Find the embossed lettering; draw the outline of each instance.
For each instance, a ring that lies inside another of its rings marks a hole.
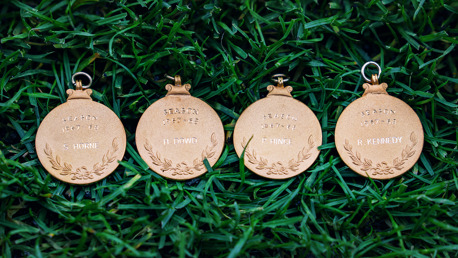
[[[197,139],[196,137],[186,138],[183,137],[179,138],[174,138],[174,144],[193,144],[197,143]]]
[[[62,118],[62,121],[65,122],[85,121],[92,121],[97,120],[97,117],[89,114],[86,115],[82,114],[82,115],[73,116],[69,116]]]
[[[76,125],[67,125],[62,128],[62,132],[66,133],[67,132],[77,131],[83,128],[86,128],[86,127],[86,126],[82,126],[78,124]],[[91,125],[87,125],[87,127],[89,130],[98,130],[99,128],[100,127],[96,124],[89,124]]]
[[[379,114],[383,114],[388,115],[395,114],[396,112],[395,110],[387,108],[380,108],[378,109],[370,109],[364,110],[360,112],[362,117],[367,116]]]
[[[267,124],[263,123],[262,125],[261,123],[261,128],[264,129],[282,128],[284,128],[290,130],[294,130],[296,129],[296,125],[292,124],[288,124],[274,123]]]
[[[174,107],[176,108],[172,108],[164,109],[164,115],[184,114],[198,115],[199,113],[198,109],[193,108],[189,107],[184,107],[178,108],[180,107]]]
[[[365,145],[376,145],[389,144],[393,144],[402,143],[402,138],[404,137],[400,136],[402,137],[392,137],[374,138],[366,139],[366,141]],[[363,145],[363,141],[360,139],[357,140],[358,144],[359,145]]]
[[[178,124],[182,123],[191,124],[198,124],[199,120],[197,117],[192,117],[188,118],[184,117],[178,117],[174,118],[171,118],[163,119],[162,125]]]
[[[73,149],[76,150],[94,149],[96,149],[98,148],[98,145],[95,141],[94,143],[81,143],[73,144]]]
[[[169,139],[163,139],[163,144],[165,145],[172,144],[172,143],[176,145],[185,144],[196,144],[198,141],[197,137],[175,137],[177,138]]]
[[[68,126],[68,125],[64,127],[63,126],[62,130],[64,133],[67,132],[76,131],[80,129],[80,125]]]
[[[90,114],[80,114],[82,115],[71,116],[67,116],[61,119],[64,124],[62,128],[62,132],[64,133],[68,133],[75,132],[81,130],[87,129],[92,130],[99,130],[99,125],[95,124],[98,119],[99,118],[95,116]],[[90,123],[92,124],[87,124]]]
[[[391,118],[389,119],[377,119],[365,120],[361,122],[361,126],[373,126],[381,124],[394,125],[396,124],[396,119],[391,119]]]
[[[292,140],[289,138],[271,138],[263,137],[262,139],[262,143],[268,144],[267,143],[278,145],[290,145],[292,144]]]
[[[188,124],[197,124],[200,120],[195,116],[199,115],[199,110],[195,108],[187,107],[173,107],[175,108],[171,108],[165,109],[163,110],[163,114],[168,118],[164,118],[162,122],[163,125],[179,124],[183,123]],[[194,117],[185,116],[187,115],[191,115]]]
[[[89,130],[98,130],[99,128],[99,126],[95,124],[90,124],[88,127]]]
[[[281,113],[283,114],[275,113],[266,113],[268,114],[264,114],[263,117],[265,120],[268,119],[279,119],[288,120],[297,121],[297,117],[295,117],[289,114],[287,114]]]
[[[283,138],[281,139],[270,139],[270,143],[273,144],[288,145],[292,144],[291,143],[291,139],[287,138]]]
[[[289,114],[279,113],[267,113],[263,115],[263,119],[265,120],[269,120],[270,121],[265,121],[261,124],[261,128],[264,129],[268,129],[283,128],[289,130],[295,130],[296,128],[295,122],[298,120],[297,117],[295,117]]]

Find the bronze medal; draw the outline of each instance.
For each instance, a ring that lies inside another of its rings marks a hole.
[[[269,93],[266,98],[257,101],[251,105],[242,113],[237,122],[234,131],[234,145],[237,155],[240,157],[245,149],[244,162],[246,167],[260,176],[273,179],[283,179],[292,177],[301,173],[311,166],[320,153],[317,147],[322,144],[322,136],[321,127],[317,118],[311,110],[306,105],[291,96],[292,86],[283,86],[283,75],[276,75],[278,86],[271,85],[267,87]]]
[[[378,77],[382,71],[376,62],[367,62],[362,69],[362,73],[365,80],[372,83],[362,84],[365,91],[362,97],[354,101],[343,111],[338,120],[335,131],[335,144],[341,158],[352,170],[363,176],[375,179],[389,179],[401,175],[410,169],[416,162],[420,156],[423,146],[424,137],[422,125],[418,117],[411,107],[399,99],[389,95],[386,90],[388,85],[384,83],[378,84]],[[364,68],[369,64],[379,67],[379,75],[374,74],[370,81],[364,74]]]
[[[212,167],[217,161],[223,150],[225,137],[222,123],[216,112],[207,104],[203,101],[190,95],[189,90],[192,87],[188,84],[181,85],[181,80],[179,76],[175,76],[175,85],[166,84],[167,95],[150,106],[141,117],[136,130],[136,144],[140,155],[152,170],[165,177],[176,180],[185,180],[194,178],[204,174],[207,170],[204,164],[206,158]]]
[[[89,184],[100,180],[111,174],[119,164],[118,161],[123,159],[126,146],[126,135],[123,125],[115,113],[105,106],[93,101],[90,96],[93,90],[85,89],[91,85],[83,86],[79,80],[75,84],[74,76],[84,75],[91,79],[86,73],[81,72],[73,75],[72,80],[77,90],[67,89],[68,98],[66,103],[60,105],[51,111],[43,120],[38,129],[36,137],[36,149],[38,157],[44,168],[57,179],[72,184]]]

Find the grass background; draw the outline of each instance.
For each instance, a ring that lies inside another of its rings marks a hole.
[[[457,155],[458,121],[456,43],[458,2],[442,0],[380,1],[289,1],[154,1],[54,0],[32,1],[2,0],[0,6],[0,146],[0,249],[3,256],[150,256],[154,255],[193,256],[377,256],[458,257]],[[65,90],[71,86],[71,74],[83,70],[94,77],[93,99],[111,108],[122,120],[128,136],[128,146],[125,157],[116,171],[106,179],[88,186],[73,186],[54,179],[41,166],[34,149],[35,134],[40,123],[47,113],[66,100]],[[362,94],[360,67],[369,59],[378,62],[384,71],[380,80],[389,84],[388,92],[408,103],[420,117],[425,131],[425,144],[420,160],[411,170],[400,177],[386,181],[369,180],[354,173],[339,158],[334,143],[335,124],[343,109]],[[218,112],[225,126],[228,140],[222,157],[212,170],[199,178],[184,182],[167,181],[150,170],[137,154],[134,138],[137,122],[147,107],[165,94],[165,74],[180,74],[184,81],[192,84],[192,94],[206,101]],[[319,118],[323,131],[323,143],[320,156],[308,171],[291,179],[277,181],[261,178],[241,166],[233,148],[231,136],[237,117],[247,106],[266,95],[270,76],[275,73],[289,74],[294,97],[307,104]]]

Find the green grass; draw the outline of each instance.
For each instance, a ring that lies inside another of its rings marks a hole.
[[[458,131],[457,26],[458,1],[380,1],[224,1],[121,1],[87,0],[65,1],[2,0],[0,6],[0,201],[0,252],[5,256],[205,256],[303,256],[458,257],[458,190],[457,149]],[[128,145],[125,157],[116,171],[104,180],[88,186],[73,186],[54,179],[41,166],[34,149],[34,141],[38,126],[48,112],[65,101],[72,73],[84,71],[94,76],[93,99],[112,109],[121,119],[127,131]],[[411,170],[400,177],[386,181],[368,180],[351,171],[340,159],[334,145],[335,124],[343,109],[362,94],[361,66],[368,60],[378,61],[383,70],[381,81],[389,84],[388,93],[408,103],[420,117],[425,131],[425,144],[420,160]],[[194,180],[179,182],[164,179],[152,172],[140,158],[135,147],[135,128],[141,115],[149,105],[165,95],[165,73],[172,75],[180,74],[184,81],[192,84],[191,92],[211,105],[221,116],[228,138],[224,154],[212,171]],[[232,144],[232,132],[237,118],[247,106],[266,95],[270,76],[275,73],[289,74],[294,97],[308,105],[319,118],[323,131],[323,143],[320,156],[308,171],[291,179],[278,181],[261,178],[240,165]]]

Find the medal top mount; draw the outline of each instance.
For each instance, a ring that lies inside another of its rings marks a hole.
[[[284,86],[285,75],[274,75],[277,86],[271,85],[267,87],[269,93],[266,98],[259,100],[252,104],[242,113],[237,122],[234,131],[234,147],[239,158],[244,151],[244,162],[247,168],[261,176],[273,179],[285,179],[298,175],[310,167],[319,155],[318,146],[322,145],[322,135],[320,123],[312,111],[303,103],[293,98],[291,94],[292,86]]]
[[[123,158],[126,146],[126,136],[123,125],[115,113],[105,106],[93,101],[90,96],[93,90],[88,89],[93,79],[86,73],[80,72],[73,75],[72,80],[77,89],[67,89],[68,98],[66,102],[53,109],[43,120],[38,129],[36,137],[36,149],[39,160],[45,169],[56,178],[62,181],[73,184],[88,184],[101,180],[113,172],[118,165],[118,161]],[[89,85],[82,85],[81,79],[75,82],[75,77],[86,76],[89,80]]]
[[[351,103],[342,113],[337,121],[335,133],[335,144],[341,158],[352,170],[363,176],[375,179],[389,179],[401,175],[410,169],[416,162],[420,156],[423,146],[424,137],[422,125],[418,117],[411,107],[401,100],[389,95],[386,90],[388,86],[386,83],[379,83],[378,79],[382,69],[374,62],[368,62],[362,68],[362,76],[368,83],[362,84],[365,91],[362,97]],[[367,65],[373,65],[379,68],[379,75],[373,74],[369,80],[363,72]]]
[[[189,92],[191,85],[187,84],[181,85],[180,75],[173,78],[175,84],[166,84],[167,95],[153,103],[144,113],[140,119],[136,132],[136,144],[140,155],[152,170],[165,177],[176,180],[188,180],[204,174],[207,170],[204,164],[206,158],[212,167],[219,158],[223,150],[225,138],[223,125],[217,113],[205,102],[192,96]]]

